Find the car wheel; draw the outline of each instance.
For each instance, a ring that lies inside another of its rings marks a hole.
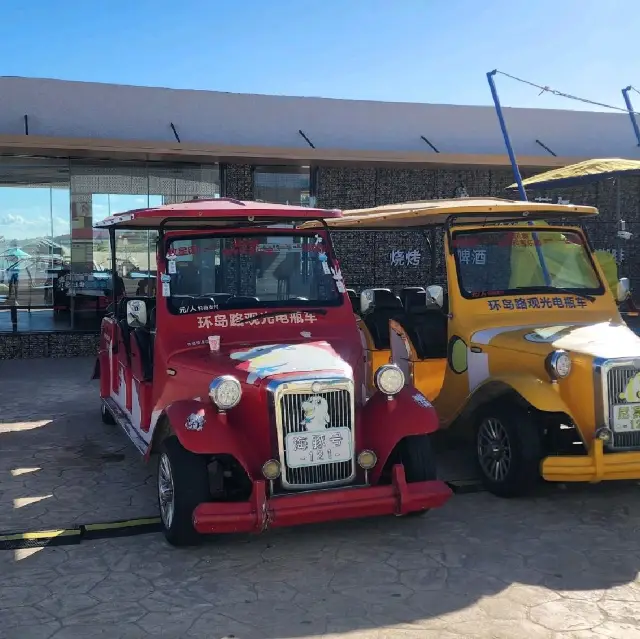
[[[109,425],[115,425],[116,422],[112,414],[108,409],[105,402],[101,402],[101,418],[103,423]]]
[[[167,541],[174,546],[182,546],[193,545],[199,542],[200,536],[194,529],[192,520],[193,512],[198,505],[211,499],[209,488],[207,465],[208,458],[190,452],[183,448],[175,436],[170,436],[162,443],[158,465],[157,479],[158,501],[162,528]]]
[[[400,461],[404,466],[406,481],[410,483],[426,481],[432,481],[437,479],[437,470],[435,456],[432,449],[431,442],[428,435],[413,435],[403,439],[400,444]],[[421,516],[429,512],[429,509],[418,511],[413,511],[404,515],[406,517],[412,517]]]
[[[541,432],[534,422],[531,412],[527,409],[512,403],[500,405],[495,403],[480,413],[476,422],[476,456],[483,483],[486,489],[497,496],[506,497],[515,497],[527,495],[537,486],[541,479],[540,468],[542,457],[542,441]]]

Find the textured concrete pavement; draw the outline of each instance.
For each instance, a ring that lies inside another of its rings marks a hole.
[[[482,493],[454,497],[445,507],[417,519],[383,518],[271,532],[259,537],[220,537],[194,549],[171,549],[158,534],[111,539],[43,549],[0,550],[0,639],[193,637],[211,639],[297,638],[328,637],[350,639],[522,639],[640,639],[640,514],[639,485],[613,485],[565,489],[549,488],[534,499],[506,501]],[[120,431],[100,424],[95,386],[89,382],[90,364],[82,360],[0,362],[0,530],[22,530],[153,515],[155,511],[150,473]]]
[[[463,638],[502,639],[635,639],[640,637],[640,506],[636,489],[623,491],[563,492],[529,501],[500,501],[485,494],[465,495],[420,519],[388,518],[287,530],[250,538],[233,537],[214,540],[197,549],[172,549],[156,534],[35,550],[0,551],[0,637],[8,639],[186,637],[220,639],[342,637],[352,639],[456,639]]]
[[[100,420],[97,382],[92,382],[93,359],[62,359],[0,361],[0,531],[20,531],[147,516],[157,512],[151,469],[142,462],[140,456],[118,427],[103,424]]]

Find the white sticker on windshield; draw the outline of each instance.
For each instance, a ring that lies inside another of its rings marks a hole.
[[[327,261],[321,261],[324,274],[329,275],[331,275],[331,269]]]
[[[176,274],[177,270],[176,261],[174,260],[169,260],[168,263],[168,273],[171,274]]]
[[[163,281],[162,286],[162,296],[165,297],[169,297],[170,295],[170,284]]]
[[[340,267],[330,269],[332,273],[339,293],[345,293],[346,289],[343,279]]]

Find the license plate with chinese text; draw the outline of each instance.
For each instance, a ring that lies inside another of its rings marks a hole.
[[[348,461],[352,458],[351,433],[350,428],[340,427],[338,428],[331,428],[315,432],[302,432],[288,433],[285,439],[286,455],[286,462],[289,468],[295,468]]]
[[[616,432],[633,432],[640,431],[640,403],[630,403],[632,404],[616,405],[613,406],[613,430]]]

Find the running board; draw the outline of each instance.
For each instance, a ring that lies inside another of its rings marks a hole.
[[[143,456],[146,455],[149,445],[139,434],[133,426],[127,416],[111,397],[101,399],[118,426],[122,429],[132,442],[136,448]]]

